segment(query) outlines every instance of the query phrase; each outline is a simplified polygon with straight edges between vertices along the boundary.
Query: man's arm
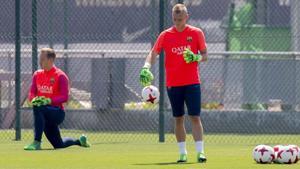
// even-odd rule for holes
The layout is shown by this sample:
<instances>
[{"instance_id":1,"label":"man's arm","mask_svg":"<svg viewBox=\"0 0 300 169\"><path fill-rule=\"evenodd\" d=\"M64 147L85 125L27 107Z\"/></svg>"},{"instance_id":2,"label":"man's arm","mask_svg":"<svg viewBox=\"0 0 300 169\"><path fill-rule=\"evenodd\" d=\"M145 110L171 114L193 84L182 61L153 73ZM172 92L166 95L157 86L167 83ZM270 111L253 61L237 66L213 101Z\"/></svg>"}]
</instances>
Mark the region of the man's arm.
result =
<instances>
[{"instance_id":1,"label":"man's arm","mask_svg":"<svg viewBox=\"0 0 300 169\"><path fill-rule=\"evenodd\" d=\"M36 97L37 91L36 78L36 74L34 74L32 78L32 81L31 86L29 92L28 98L31 103L32 99Z\"/></svg>"},{"instance_id":2,"label":"man's arm","mask_svg":"<svg viewBox=\"0 0 300 169\"><path fill-rule=\"evenodd\" d=\"M140 84L141 82L142 86L146 86L151 85L151 83L154 78L154 77L150 70L151 67L155 62L157 56L163 48L164 34L165 33L161 33L158 38L152 49L146 58L145 64L141 70L140 75Z\"/></svg>"},{"instance_id":3,"label":"man's arm","mask_svg":"<svg viewBox=\"0 0 300 169\"><path fill-rule=\"evenodd\" d=\"M67 75L60 75L58 81L59 79L59 95L57 96L52 97L51 99L51 103L56 104L64 103L68 101L69 95L69 81L67 77L65 76Z\"/></svg>"},{"instance_id":4,"label":"man's arm","mask_svg":"<svg viewBox=\"0 0 300 169\"><path fill-rule=\"evenodd\" d=\"M158 53L153 50L152 49L146 58L144 67L146 67L151 68L151 65L153 65L154 64L156 59L158 55ZM147 66L149 63L150 66Z\"/></svg>"},{"instance_id":5,"label":"man's arm","mask_svg":"<svg viewBox=\"0 0 300 169\"><path fill-rule=\"evenodd\" d=\"M187 48L184 50L183 55L185 62L189 64L189 63L196 62L204 62L208 60L208 56L207 51L206 42L204 34L201 29L200 31L199 29L197 36L198 41L196 42L197 44L197 50L195 54L191 49Z\"/></svg>"},{"instance_id":6,"label":"man's arm","mask_svg":"<svg viewBox=\"0 0 300 169\"><path fill-rule=\"evenodd\" d=\"M204 34L202 30L200 30L198 34L199 42L198 48L202 57L201 62L204 62L208 60L207 48L205 35Z\"/></svg>"},{"instance_id":7,"label":"man's arm","mask_svg":"<svg viewBox=\"0 0 300 169\"><path fill-rule=\"evenodd\" d=\"M166 32L162 32L157 39L152 49L146 58L145 64L144 67L145 69L145 67L150 69L152 64L154 64L156 59L158 55L161 51L163 48L165 33Z\"/></svg>"},{"instance_id":8,"label":"man's arm","mask_svg":"<svg viewBox=\"0 0 300 169\"><path fill-rule=\"evenodd\" d=\"M141 82L142 86L146 86L151 85L151 83L154 78L154 77L150 70L152 64L154 64L157 56L159 54L153 50L151 50L151 51L146 58L145 64L144 65L142 69L141 68L140 77L140 84Z\"/></svg>"},{"instance_id":9,"label":"man's arm","mask_svg":"<svg viewBox=\"0 0 300 169\"><path fill-rule=\"evenodd\" d=\"M202 57L201 62L206 62L208 59L207 49L200 51L200 53Z\"/></svg>"}]
</instances>

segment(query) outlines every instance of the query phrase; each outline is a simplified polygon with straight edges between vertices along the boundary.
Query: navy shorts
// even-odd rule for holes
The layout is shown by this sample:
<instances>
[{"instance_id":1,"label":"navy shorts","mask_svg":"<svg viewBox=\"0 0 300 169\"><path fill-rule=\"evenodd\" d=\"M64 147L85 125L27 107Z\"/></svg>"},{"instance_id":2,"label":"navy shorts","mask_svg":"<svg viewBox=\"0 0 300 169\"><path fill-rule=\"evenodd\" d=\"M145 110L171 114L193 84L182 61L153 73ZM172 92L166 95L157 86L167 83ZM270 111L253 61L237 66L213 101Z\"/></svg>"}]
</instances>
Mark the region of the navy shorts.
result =
<instances>
[{"instance_id":1,"label":"navy shorts","mask_svg":"<svg viewBox=\"0 0 300 169\"><path fill-rule=\"evenodd\" d=\"M193 84L195 85L190 85L175 87L167 87L167 91L169 99L171 104L173 115L175 117L180 117L184 115L185 113L184 107L184 103L186 104L188 115L193 116L200 116L201 110L201 89L200 84Z\"/></svg>"}]
</instances>

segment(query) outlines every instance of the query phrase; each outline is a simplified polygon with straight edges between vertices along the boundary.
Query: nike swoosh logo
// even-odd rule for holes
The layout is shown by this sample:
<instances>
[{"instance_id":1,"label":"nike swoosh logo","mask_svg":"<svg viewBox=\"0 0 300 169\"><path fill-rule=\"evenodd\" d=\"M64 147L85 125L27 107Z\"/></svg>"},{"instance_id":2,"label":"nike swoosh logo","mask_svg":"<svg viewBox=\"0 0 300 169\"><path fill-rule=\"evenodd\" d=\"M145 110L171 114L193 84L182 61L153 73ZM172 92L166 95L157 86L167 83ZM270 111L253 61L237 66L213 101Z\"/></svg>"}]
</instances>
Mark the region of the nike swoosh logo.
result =
<instances>
[{"instance_id":1,"label":"nike swoosh logo","mask_svg":"<svg viewBox=\"0 0 300 169\"><path fill-rule=\"evenodd\" d=\"M127 27L123 29L125 30L122 31L122 33L123 42L131 42L136 39L142 36L142 35L150 30L150 26L145 28L144 28L140 30L136 31L132 33L128 33L127 31Z\"/></svg>"}]
</instances>

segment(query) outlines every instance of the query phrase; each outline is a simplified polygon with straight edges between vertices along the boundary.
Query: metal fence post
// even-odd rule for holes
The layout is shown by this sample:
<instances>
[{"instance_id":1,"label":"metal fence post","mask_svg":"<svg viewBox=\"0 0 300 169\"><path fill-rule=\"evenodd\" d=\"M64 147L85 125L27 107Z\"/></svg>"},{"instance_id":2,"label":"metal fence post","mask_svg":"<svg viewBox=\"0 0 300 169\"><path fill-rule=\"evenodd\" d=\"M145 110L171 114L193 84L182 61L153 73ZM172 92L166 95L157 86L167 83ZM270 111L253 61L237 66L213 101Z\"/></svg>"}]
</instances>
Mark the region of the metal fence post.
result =
<instances>
[{"instance_id":1,"label":"metal fence post","mask_svg":"<svg viewBox=\"0 0 300 169\"><path fill-rule=\"evenodd\" d=\"M49 16L50 14L49 19L49 37L50 35L49 42L49 47L52 48L53 48L53 18L54 20L53 15L53 7L54 3L53 5L53 0L49 0Z\"/></svg>"},{"instance_id":2,"label":"metal fence post","mask_svg":"<svg viewBox=\"0 0 300 169\"><path fill-rule=\"evenodd\" d=\"M20 68L21 68L21 62L20 54L21 46L20 27L20 0L15 0L15 106L16 116L15 133L15 140L21 140L21 136L20 111L20 104L21 76Z\"/></svg>"},{"instance_id":3,"label":"metal fence post","mask_svg":"<svg viewBox=\"0 0 300 169\"><path fill-rule=\"evenodd\" d=\"M64 48L65 50L68 49L68 36L69 38L68 29L69 29L68 24L68 1L66 0L63 1L64 11L64 26L63 24L64 32ZM66 52L64 55L64 70L66 74L70 73L68 71L68 55Z\"/></svg>"},{"instance_id":4,"label":"metal fence post","mask_svg":"<svg viewBox=\"0 0 300 169\"><path fill-rule=\"evenodd\" d=\"M292 39L292 50L295 52L299 52L300 50L300 27L299 29L300 23L300 16L299 18L300 10L299 12L300 6L300 1L294 0L292 0L291 3L291 33L293 38ZM300 71L298 64L299 66L299 61L296 61L296 65L295 69L296 79L295 83L296 89L296 95L294 103L295 104L295 108L299 109L300 97L300 88L299 86L300 82L299 69ZM297 60L299 57L300 56L295 56L295 60Z\"/></svg>"},{"instance_id":5,"label":"metal fence post","mask_svg":"<svg viewBox=\"0 0 300 169\"><path fill-rule=\"evenodd\" d=\"M226 51L230 51L230 45L229 47L230 41L230 33L232 28L231 26L232 20L233 22L234 10L235 6L234 3L230 3L229 10L228 23L226 29L225 41L226 41L225 45L225 49ZM230 55L225 55L224 64L223 81L223 85L224 87L222 93L223 98L222 99L222 104L225 104L225 100L226 88L228 84L227 85L228 71L229 59Z\"/></svg>"},{"instance_id":6,"label":"metal fence post","mask_svg":"<svg viewBox=\"0 0 300 169\"><path fill-rule=\"evenodd\" d=\"M38 54L37 47L38 49L37 44L37 0L32 0L32 73L34 73L38 68L37 59L38 61L37 56Z\"/></svg>"},{"instance_id":7,"label":"metal fence post","mask_svg":"<svg viewBox=\"0 0 300 169\"><path fill-rule=\"evenodd\" d=\"M164 115L165 97L165 83L164 78L165 80L164 67L164 55L162 51L159 58L159 88L161 95L160 93L159 110L159 142L163 142L165 141L164 124ZM165 6L164 0L160 0L159 5L159 11L160 9L159 18L159 23L160 23L159 27L159 31L162 32L164 29L164 21L165 13L164 4Z\"/></svg>"}]
</instances>

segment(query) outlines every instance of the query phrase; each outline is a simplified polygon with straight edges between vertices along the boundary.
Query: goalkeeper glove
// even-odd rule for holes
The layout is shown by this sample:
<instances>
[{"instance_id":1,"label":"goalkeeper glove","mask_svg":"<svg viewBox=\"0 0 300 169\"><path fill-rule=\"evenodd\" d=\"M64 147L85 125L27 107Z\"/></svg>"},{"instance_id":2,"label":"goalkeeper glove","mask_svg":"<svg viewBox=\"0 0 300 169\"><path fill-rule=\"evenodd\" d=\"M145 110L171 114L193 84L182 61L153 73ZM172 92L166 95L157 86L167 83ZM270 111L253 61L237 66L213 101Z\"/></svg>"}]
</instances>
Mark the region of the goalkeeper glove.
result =
<instances>
[{"instance_id":1,"label":"goalkeeper glove","mask_svg":"<svg viewBox=\"0 0 300 169\"><path fill-rule=\"evenodd\" d=\"M47 98L43 96L38 96L34 98L33 99L31 102L33 106L37 106L38 107L48 105L52 104L51 103L51 99L49 98Z\"/></svg>"},{"instance_id":2,"label":"goalkeeper glove","mask_svg":"<svg viewBox=\"0 0 300 169\"><path fill-rule=\"evenodd\" d=\"M154 77L150 70L151 65L149 63L145 63L145 65L140 72L140 81L141 85L145 87L146 86L152 85L151 84L151 83L154 78Z\"/></svg>"},{"instance_id":3,"label":"goalkeeper glove","mask_svg":"<svg viewBox=\"0 0 300 169\"><path fill-rule=\"evenodd\" d=\"M189 48L186 48L183 53L183 56L186 63L196 62L200 62L202 59L202 57L199 53L198 55L193 53Z\"/></svg>"}]
</instances>

